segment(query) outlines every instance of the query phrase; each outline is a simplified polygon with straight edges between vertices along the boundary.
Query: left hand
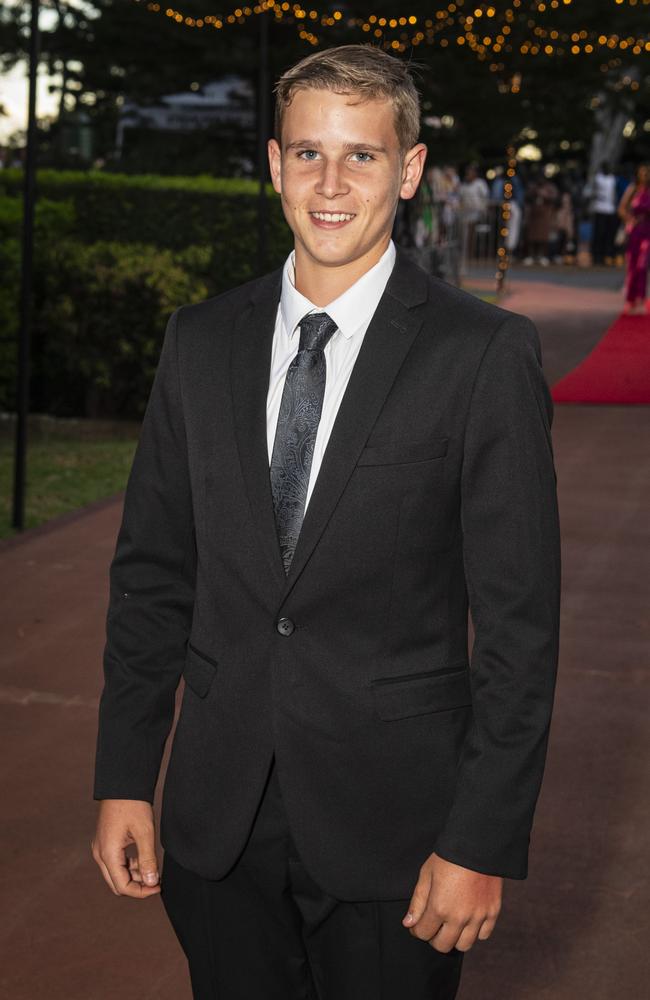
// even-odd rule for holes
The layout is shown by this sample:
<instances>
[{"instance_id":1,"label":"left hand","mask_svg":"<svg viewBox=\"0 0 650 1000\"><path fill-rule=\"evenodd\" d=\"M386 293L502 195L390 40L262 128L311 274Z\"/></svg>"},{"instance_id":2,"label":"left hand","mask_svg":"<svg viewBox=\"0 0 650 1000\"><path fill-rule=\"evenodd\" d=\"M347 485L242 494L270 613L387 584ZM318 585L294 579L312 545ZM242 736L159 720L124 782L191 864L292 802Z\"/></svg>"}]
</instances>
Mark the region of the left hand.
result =
<instances>
[{"instance_id":1,"label":"left hand","mask_svg":"<svg viewBox=\"0 0 650 1000\"><path fill-rule=\"evenodd\" d=\"M407 912L402 922L412 935L426 941L439 952L449 952L454 947L460 951L468 951L478 939L485 940L491 935L501 908L503 877L483 874L452 863L432 853L423 865Z\"/></svg>"}]
</instances>

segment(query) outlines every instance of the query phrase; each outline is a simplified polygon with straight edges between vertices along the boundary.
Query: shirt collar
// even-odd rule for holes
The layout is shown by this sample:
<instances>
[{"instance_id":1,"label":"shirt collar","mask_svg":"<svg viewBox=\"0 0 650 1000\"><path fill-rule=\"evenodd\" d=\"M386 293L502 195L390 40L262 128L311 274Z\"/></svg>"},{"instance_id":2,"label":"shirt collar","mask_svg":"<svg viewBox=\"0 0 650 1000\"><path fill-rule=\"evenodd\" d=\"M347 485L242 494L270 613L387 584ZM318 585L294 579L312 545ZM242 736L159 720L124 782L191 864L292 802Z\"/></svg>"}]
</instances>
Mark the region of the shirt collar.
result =
<instances>
[{"instance_id":1,"label":"shirt collar","mask_svg":"<svg viewBox=\"0 0 650 1000\"><path fill-rule=\"evenodd\" d=\"M317 307L295 288L295 251L291 252L285 262L282 275L281 310L285 331L291 339L299 329L298 323L309 312L327 312L346 339L350 339L367 325L375 311L393 269L396 257L395 243L391 239L386 250L378 262L364 274L345 292L326 306Z\"/></svg>"}]
</instances>

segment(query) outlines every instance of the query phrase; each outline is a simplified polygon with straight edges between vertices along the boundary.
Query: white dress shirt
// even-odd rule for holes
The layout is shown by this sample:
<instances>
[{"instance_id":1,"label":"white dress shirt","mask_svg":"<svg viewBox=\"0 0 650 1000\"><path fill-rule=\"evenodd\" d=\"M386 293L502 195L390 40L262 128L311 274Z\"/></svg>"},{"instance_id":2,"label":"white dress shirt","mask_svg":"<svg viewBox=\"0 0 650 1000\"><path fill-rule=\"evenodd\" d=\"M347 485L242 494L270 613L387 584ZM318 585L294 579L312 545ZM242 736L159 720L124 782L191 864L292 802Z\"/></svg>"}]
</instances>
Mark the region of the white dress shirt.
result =
<instances>
[{"instance_id":1,"label":"white dress shirt","mask_svg":"<svg viewBox=\"0 0 650 1000\"><path fill-rule=\"evenodd\" d=\"M593 212L601 214L615 214L617 209L616 190L616 178L614 174L604 174L599 172L594 176L593 187Z\"/></svg>"},{"instance_id":2,"label":"white dress shirt","mask_svg":"<svg viewBox=\"0 0 650 1000\"><path fill-rule=\"evenodd\" d=\"M306 500L308 505L321 464L324 452L347 384L366 332L394 266L396 255L395 246L392 239L380 260L339 297L326 306L317 307L295 288L295 255L293 251L286 260L283 271L281 296L278 308L273 339L269 388L267 398L267 441L270 466L281 399L287 370L298 351L300 337L299 324L303 317L310 312L326 312L337 325L337 329L325 345L326 381L321 418L318 426Z\"/></svg>"}]
</instances>

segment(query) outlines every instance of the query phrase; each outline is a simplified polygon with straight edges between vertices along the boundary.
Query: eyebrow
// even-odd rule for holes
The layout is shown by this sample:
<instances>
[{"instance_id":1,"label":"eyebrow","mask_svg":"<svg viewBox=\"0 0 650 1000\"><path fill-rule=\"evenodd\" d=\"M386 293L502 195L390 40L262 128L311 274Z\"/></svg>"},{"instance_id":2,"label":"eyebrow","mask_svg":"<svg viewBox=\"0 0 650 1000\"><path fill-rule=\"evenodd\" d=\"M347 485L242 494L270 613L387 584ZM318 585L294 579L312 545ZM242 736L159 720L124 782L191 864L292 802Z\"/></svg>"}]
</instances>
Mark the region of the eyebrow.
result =
<instances>
[{"instance_id":1,"label":"eyebrow","mask_svg":"<svg viewBox=\"0 0 650 1000\"><path fill-rule=\"evenodd\" d=\"M343 149L347 152L369 152L386 153L387 151L385 147L371 143L355 142L348 142L343 144ZM287 145L286 149L290 150L298 147L314 149L318 150L322 148L322 144L318 140L304 139L300 139L292 142Z\"/></svg>"}]
</instances>

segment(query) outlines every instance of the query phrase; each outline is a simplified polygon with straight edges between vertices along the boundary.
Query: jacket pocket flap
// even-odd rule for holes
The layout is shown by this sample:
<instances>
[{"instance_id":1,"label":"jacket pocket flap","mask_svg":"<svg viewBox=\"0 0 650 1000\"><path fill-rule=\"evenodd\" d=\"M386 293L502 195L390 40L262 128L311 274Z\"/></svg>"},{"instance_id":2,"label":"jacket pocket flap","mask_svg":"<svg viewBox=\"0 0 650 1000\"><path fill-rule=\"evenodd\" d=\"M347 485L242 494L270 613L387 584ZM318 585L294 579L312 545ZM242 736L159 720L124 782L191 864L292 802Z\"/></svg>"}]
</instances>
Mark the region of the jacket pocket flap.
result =
<instances>
[{"instance_id":1,"label":"jacket pocket flap","mask_svg":"<svg viewBox=\"0 0 650 1000\"><path fill-rule=\"evenodd\" d=\"M377 713L382 720L390 720L450 710L472 705L469 668L462 668L458 670L404 676L400 678L379 678L372 682Z\"/></svg>"},{"instance_id":2,"label":"jacket pocket flap","mask_svg":"<svg viewBox=\"0 0 650 1000\"><path fill-rule=\"evenodd\" d=\"M183 672L183 677L187 685L201 698L206 697L216 673L217 662L188 643L185 665Z\"/></svg>"},{"instance_id":3,"label":"jacket pocket flap","mask_svg":"<svg viewBox=\"0 0 650 1000\"><path fill-rule=\"evenodd\" d=\"M427 441L415 442L406 442L369 446L364 448L358 460L357 465L362 466L392 464L405 464L411 462L418 462L445 457L448 447L448 438L440 438Z\"/></svg>"}]
</instances>

